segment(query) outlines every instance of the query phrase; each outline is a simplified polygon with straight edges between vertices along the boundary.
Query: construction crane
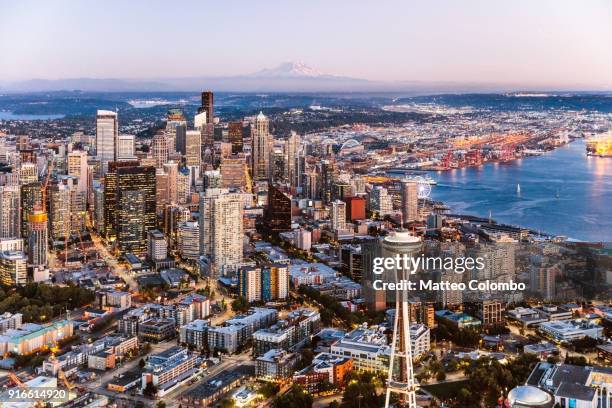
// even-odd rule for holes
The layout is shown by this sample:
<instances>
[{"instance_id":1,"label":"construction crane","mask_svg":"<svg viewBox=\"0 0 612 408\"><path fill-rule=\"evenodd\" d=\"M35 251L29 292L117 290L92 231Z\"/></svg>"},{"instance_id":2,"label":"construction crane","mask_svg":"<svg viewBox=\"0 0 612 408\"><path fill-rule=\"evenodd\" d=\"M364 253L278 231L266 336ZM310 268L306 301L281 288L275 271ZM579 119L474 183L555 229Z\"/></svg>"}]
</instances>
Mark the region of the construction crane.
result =
<instances>
[{"instance_id":1,"label":"construction crane","mask_svg":"<svg viewBox=\"0 0 612 408\"><path fill-rule=\"evenodd\" d=\"M75 387L75 385L70 382L66 376L65 373L61 367L58 370L58 378L61 380L65 387L68 391L72 391Z\"/></svg>"},{"instance_id":2,"label":"construction crane","mask_svg":"<svg viewBox=\"0 0 612 408\"><path fill-rule=\"evenodd\" d=\"M11 381L18 387L20 388L24 388L27 387L25 383L14 373L9 371L7 375Z\"/></svg>"}]
</instances>

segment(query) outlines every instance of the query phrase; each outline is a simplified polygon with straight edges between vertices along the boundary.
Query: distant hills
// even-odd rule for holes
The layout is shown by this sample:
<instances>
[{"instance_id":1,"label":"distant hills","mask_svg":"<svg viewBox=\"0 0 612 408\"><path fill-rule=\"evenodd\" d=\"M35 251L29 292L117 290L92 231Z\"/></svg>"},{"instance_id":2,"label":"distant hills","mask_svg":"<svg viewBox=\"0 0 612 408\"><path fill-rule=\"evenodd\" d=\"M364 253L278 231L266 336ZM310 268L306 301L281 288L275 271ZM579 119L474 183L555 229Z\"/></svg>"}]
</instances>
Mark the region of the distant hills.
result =
<instances>
[{"instance_id":1,"label":"distant hills","mask_svg":"<svg viewBox=\"0 0 612 408\"><path fill-rule=\"evenodd\" d=\"M71 91L76 90L94 92L194 92L203 89L212 89L216 91L239 92L397 92L417 94L481 92L504 92L518 90L532 90L528 87L509 84L494 84L447 82L393 81L377 81L326 74L302 62L285 62L273 68L267 68L251 74L232 76L211 76L176 78L159 78L143 80L134 79L112 78L99 79L95 78L39 79L0 83L0 92L38 92Z\"/></svg>"}]
</instances>

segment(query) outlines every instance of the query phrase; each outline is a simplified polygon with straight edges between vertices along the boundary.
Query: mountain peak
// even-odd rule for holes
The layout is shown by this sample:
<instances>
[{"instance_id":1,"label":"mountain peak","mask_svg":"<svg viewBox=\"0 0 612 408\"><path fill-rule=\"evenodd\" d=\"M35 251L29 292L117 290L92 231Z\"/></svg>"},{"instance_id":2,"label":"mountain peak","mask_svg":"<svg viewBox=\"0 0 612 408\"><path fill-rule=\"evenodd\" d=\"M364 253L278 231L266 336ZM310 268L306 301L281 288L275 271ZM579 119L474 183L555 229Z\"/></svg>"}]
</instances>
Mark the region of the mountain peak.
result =
<instances>
[{"instance_id":1,"label":"mountain peak","mask_svg":"<svg viewBox=\"0 0 612 408\"><path fill-rule=\"evenodd\" d=\"M301 61L297 61L295 62L285 62L273 68L264 69L253 74L253 76L260 77L307 77L312 78L329 76Z\"/></svg>"}]
</instances>

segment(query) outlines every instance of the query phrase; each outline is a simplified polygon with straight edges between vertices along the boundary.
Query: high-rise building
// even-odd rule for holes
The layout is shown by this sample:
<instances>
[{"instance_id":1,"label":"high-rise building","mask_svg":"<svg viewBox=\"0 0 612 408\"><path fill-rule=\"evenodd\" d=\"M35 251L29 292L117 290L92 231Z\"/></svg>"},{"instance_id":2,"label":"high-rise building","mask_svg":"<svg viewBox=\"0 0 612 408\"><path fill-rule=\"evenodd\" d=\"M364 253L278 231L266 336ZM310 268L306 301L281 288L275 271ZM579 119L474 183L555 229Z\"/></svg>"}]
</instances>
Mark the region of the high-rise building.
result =
<instances>
[{"instance_id":1,"label":"high-rise building","mask_svg":"<svg viewBox=\"0 0 612 408\"><path fill-rule=\"evenodd\" d=\"M270 300L286 299L289 294L289 282L290 278L288 265L284 264L273 264L269 266L270 274Z\"/></svg>"},{"instance_id":2,"label":"high-rise building","mask_svg":"<svg viewBox=\"0 0 612 408\"><path fill-rule=\"evenodd\" d=\"M51 234L54 239L63 239L67 237L72 233L78 233L85 229L86 213L86 192L79 191L78 180L76 177L64 175L59 177L56 183L52 185L49 192L49 196L51 228Z\"/></svg>"},{"instance_id":3,"label":"high-rise building","mask_svg":"<svg viewBox=\"0 0 612 408\"><path fill-rule=\"evenodd\" d=\"M135 139L134 135L118 135L117 140L117 156L116 161L128 160L135 160Z\"/></svg>"},{"instance_id":4,"label":"high-rise building","mask_svg":"<svg viewBox=\"0 0 612 408\"><path fill-rule=\"evenodd\" d=\"M271 177L271 166L270 159L272 147L272 138L269 132L269 121L261 111L255 119L255 120L251 127L252 149L251 153L252 159L252 178L256 181L268 181Z\"/></svg>"},{"instance_id":5,"label":"high-rise building","mask_svg":"<svg viewBox=\"0 0 612 408\"><path fill-rule=\"evenodd\" d=\"M202 126L200 131L201 133L201 141L202 157L207 159L206 162L212 164L213 156L215 150L214 145L215 135L215 126L211 123L207 123Z\"/></svg>"},{"instance_id":6,"label":"high-rise building","mask_svg":"<svg viewBox=\"0 0 612 408\"><path fill-rule=\"evenodd\" d=\"M239 295L245 298L249 303L263 300L262 299L262 269L257 267L244 267L240 269L238 276L238 287Z\"/></svg>"},{"instance_id":7,"label":"high-rise building","mask_svg":"<svg viewBox=\"0 0 612 408\"><path fill-rule=\"evenodd\" d=\"M151 150L152 156L155 161L155 166L158 168L162 168L164 164L168 162L169 152L168 140L163 132L158 132L153 138L151 142Z\"/></svg>"},{"instance_id":8,"label":"high-rise building","mask_svg":"<svg viewBox=\"0 0 612 408\"><path fill-rule=\"evenodd\" d=\"M186 133L185 162L187 166L201 166L201 133L196 130L188 130Z\"/></svg>"},{"instance_id":9,"label":"high-rise building","mask_svg":"<svg viewBox=\"0 0 612 408\"><path fill-rule=\"evenodd\" d=\"M243 259L243 199L241 194L231 193L226 189L214 189L208 189L200 195L200 253L209 259L213 276L225 268L231 270L241 263Z\"/></svg>"},{"instance_id":10,"label":"high-rise building","mask_svg":"<svg viewBox=\"0 0 612 408\"><path fill-rule=\"evenodd\" d=\"M194 117L194 128L200 131L201 131L204 125L207 124L207 115L205 111L204 111L197 113Z\"/></svg>"},{"instance_id":11,"label":"high-rise building","mask_svg":"<svg viewBox=\"0 0 612 408\"><path fill-rule=\"evenodd\" d=\"M321 183L321 197L326 204L330 203L332 199L332 193L334 182L336 181L338 174L338 170L336 164L333 160L323 160L319 165L320 169Z\"/></svg>"},{"instance_id":12,"label":"high-rise building","mask_svg":"<svg viewBox=\"0 0 612 408\"><path fill-rule=\"evenodd\" d=\"M168 174L162 169L158 168L156 171L156 212L160 213L165 205L170 204L168 197Z\"/></svg>"},{"instance_id":13,"label":"high-rise building","mask_svg":"<svg viewBox=\"0 0 612 408\"><path fill-rule=\"evenodd\" d=\"M181 258L192 261L197 261L199 258L199 253L200 231L198 222L189 221L178 224L178 245Z\"/></svg>"},{"instance_id":14,"label":"high-rise building","mask_svg":"<svg viewBox=\"0 0 612 408\"><path fill-rule=\"evenodd\" d=\"M28 231L27 235L28 239L28 264L36 266L45 266L47 263L48 228L48 217L46 213L39 209L28 214Z\"/></svg>"},{"instance_id":15,"label":"high-rise building","mask_svg":"<svg viewBox=\"0 0 612 408\"><path fill-rule=\"evenodd\" d=\"M18 185L7 185L3 186L0 186L0 238L17 238L21 236L20 207L20 189Z\"/></svg>"},{"instance_id":16,"label":"high-rise building","mask_svg":"<svg viewBox=\"0 0 612 408\"><path fill-rule=\"evenodd\" d=\"M148 253L149 258L153 261L162 261L167 258L168 244L166 238L163 233L158 230L151 230L148 234L149 238Z\"/></svg>"},{"instance_id":17,"label":"high-rise building","mask_svg":"<svg viewBox=\"0 0 612 408\"><path fill-rule=\"evenodd\" d=\"M338 200L333 201L331 206L330 217L331 227L332 231L344 230L346 227L346 205L344 201Z\"/></svg>"},{"instance_id":18,"label":"high-rise building","mask_svg":"<svg viewBox=\"0 0 612 408\"><path fill-rule=\"evenodd\" d=\"M170 204L174 203L178 203L178 174L179 172L178 167L178 163L171 161L163 165L163 169L167 175L167 199Z\"/></svg>"},{"instance_id":19,"label":"high-rise building","mask_svg":"<svg viewBox=\"0 0 612 408\"><path fill-rule=\"evenodd\" d=\"M20 251L4 251L0 253L0 283L7 286L25 285L27 282L27 259L24 253Z\"/></svg>"},{"instance_id":20,"label":"high-rise building","mask_svg":"<svg viewBox=\"0 0 612 408\"><path fill-rule=\"evenodd\" d=\"M118 134L118 116L116 112L105 110L98 110L96 120L96 154L101 162L103 175L108 169L108 163L116 160L116 142Z\"/></svg>"},{"instance_id":21,"label":"high-rise building","mask_svg":"<svg viewBox=\"0 0 612 408\"><path fill-rule=\"evenodd\" d=\"M228 122L228 140L230 144L231 142L232 148L232 154L238 154L243 152L243 126L242 122Z\"/></svg>"},{"instance_id":22,"label":"high-rise building","mask_svg":"<svg viewBox=\"0 0 612 408\"><path fill-rule=\"evenodd\" d=\"M177 202L180 204L187 204L191 197L191 190L192 180L190 168L186 167L182 167L177 174L177 182L176 180L177 188Z\"/></svg>"},{"instance_id":23,"label":"high-rise building","mask_svg":"<svg viewBox=\"0 0 612 408\"><path fill-rule=\"evenodd\" d=\"M369 200L370 210L380 216L388 215L393 213L393 208L392 197L388 194L388 190L381 186L376 186L369 192Z\"/></svg>"},{"instance_id":24,"label":"high-rise building","mask_svg":"<svg viewBox=\"0 0 612 408\"><path fill-rule=\"evenodd\" d=\"M291 223L292 219L291 208L291 197L290 197L275 186L269 183L268 190L268 201L264 216L266 228L271 232L282 232L291 230Z\"/></svg>"},{"instance_id":25,"label":"high-rise building","mask_svg":"<svg viewBox=\"0 0 612 408\"><path fill-rule=\"evenodd\" d=\"M19 185L23 185L36 182L38 181L38 169L35 163L26 163L21 164L18 169L19 177Z\"/></svg>"},{"instance_id":26,"label":"high-rise building","mask_svg":"<svg viewBox=\"0 0 612 408\"><path fill-rule=\"evenodd\" d=\"M64 240L70 233L70 187L68 184L60 183L56 183L51 186L49 190L49 201L50 229L51 237L55 240Z\"/></svg>"},{"instance_id":27,"label":"high-rise building","mask_svg":"<svg viewBox=\"0 0 612 408\"><path fill-rule=\"evenodd\" d=\"M351 222L359 220L364 220L366 217L366 201L365 197L361 196L354 196L346 199L347 207L346 215L347 217L347 222Z\"/></svg>"},{"instance_id":28,"label":"high-rise building","mask_svg":"<svg viewBox=\"0 0 612 408\"><path fill-rule=\"evenodd\" d=\"M204 172L203 183L204 190L215 188L223 188L222 176L220 170L209 170Z\"/></svg>"},{"instance_id":29,"label":"high-rise building","mask_svg":"<svg viewBox=\"0 0 612 408\"><path fill-rule=\"evenodd\" d=\"M147 232L155 228L156 220L156 204L155 167L138 166L138 162L112 162L109 166L109 171L106 178L105 195L105 227L107 239L116 239L119 249L124 252L133 252L139 254L146 252L147 248Z\"/></svg>"},{"instance_id":30,"label":"high-rise building","mask_svg":"<svg viewBox=\"0 0 612 408\"><path fill-rule=\"evenodd\" d=\"M416 181L406 180L401 181L401 210L403 221L404 223L416 221L418 220L418 185Z\"/></svg>"},{"instance_id":31,"label":"high-rise building","mask_svg":"<svg viewBox=\"0 0 612 408\"><path fill-rule=\"evenodd\" d=\"M96 184L93 188L93 220L93 225L96 231L101 235L105 236L105 201L104 186L96 182Z\"/></svg>"},{"instance_id":32,"label":"high-rise building","mask_svg":"<svg viewBox=\"0 0 612 408\"><path fill-rule=\"evenodd\" d=\"M41 210L43 207L42 199L43 195L41 189L42 189L42 185L39 181L22 185L20 190L21 190L20 198L21 202L21 236L26 237L28 236L28 216L33 213L35 209Z\"/></svg>"},{"instance_id":33,"label":"high-rise building","mask_svg":"<svg viewBox=\"0 0 612 408\"><path fill-rule=\"evenodd\" d=\"M226 188L244 190L246 189L246 175L247 173L246 162L245 157L235 156L228 158L223 158L221 162L219 171L220 171L222 187Z\"/></svg>"},{"instance_id":34,"label":"high-rise building","mask_svg":"<svg viewBox=\"0 0 612 408\"><path fill-rule=\"evenodd\" d=\"M292 187L297 187L299 184L300 175L298 171L299 167L299 162L300 136L296 132L292 131L284 146L284 152L285 158L284 163L285 167L284 172L285 179L289 182Z\"/></svg>"},{"instance_id":35,"label":"high-rise building","mask_svg":"<svg viewBox=\"0 0 612 408\"><path fill-rule=\"evenodd\" d=\"M353 196L352 185L349 183L337 181L332 185L332 199L336 200L337 199L345 201L349 198Z\"/></svg>"},{"instance_id":36,"label":"high-rise building","mask_svg":"<svg viewBox=\"0 0 612 408\"><path fill-rule=\"evenodd\" d=\"M68 171L68 175L72 176L77 178L77 188L79 192L87 193L88 189L88 173L87 153L83 151L73 151L68 154L67 163Z\"/></svg>"},{"instance_id":37,"label":"high-rise building","mask_svg":"<svg viewBox=\"0 0 612 408\"><path fill-rule=\"evenodd\" d=\"M186 122L184 123L180 123L176 125L175 130L175 147L169 146L170 150L174 150L184 156L185 152L186 136L187 126Z\"/></svg>"},{"instance_id":38,"label":"high-rise building","mask_svg":"<svg viewBox=\"0 0 612 408\"><path fill-rule=\"evenodd\" d=\"M170 152L176 151L177 141L177 137L178 127L184 126L188 125L182 111L179 109L170 109L167 113L167 119L166 123L165 134L168 139L168 148Z\"/></svg>"},{"instance_id":39,"label":"high-rise building","mask_svg":"<svg viewBox=\"0 0 612 408\"><path fill-rule=\"evenodd\" d=\"M198 110L198 113L206 112L206 117L207 123L214 123L214 97L213 92L209 91L203 91L201 94L201 106Z\"/></svg>"}]
</instances>

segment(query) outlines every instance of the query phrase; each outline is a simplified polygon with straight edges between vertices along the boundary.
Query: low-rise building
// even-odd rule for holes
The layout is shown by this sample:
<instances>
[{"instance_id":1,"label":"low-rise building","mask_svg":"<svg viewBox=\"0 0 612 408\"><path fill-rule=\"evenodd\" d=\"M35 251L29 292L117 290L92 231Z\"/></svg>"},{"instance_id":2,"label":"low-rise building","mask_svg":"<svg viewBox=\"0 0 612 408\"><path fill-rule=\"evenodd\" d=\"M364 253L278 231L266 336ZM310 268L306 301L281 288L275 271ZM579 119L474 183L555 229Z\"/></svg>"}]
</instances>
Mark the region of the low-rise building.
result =
<instances>
[{"instance_id":1,"label":"low-rise building","mask_svg":"<svg viewBox=\"0 0 612 408\"><path fill-rule=\"evenodd\" d=\"M141 378L141 389L145 390L148 384L150 383L157 388L157 396L161 397L171 391L177 385L189 379L197 372L196 362L197 358L195 354L187 350L180 347L173 347L160 353L152 355L147 362Z\"/></svg>"},{"instance_id":2,"label":"low-rise building","mask_svg":"<svg viewBox=\"0 0 612 408\"><path fill-rule=\"evenodd\" d=\"M313 335L319 331L320 327L320 316L319 312L310 309L302 308L289 313L286 320L282 320L267 328L261 329L257 331L253 334L255 356L262 355L272 349L277 349L289 351L294 349L302 344Z\"/></svg>"},{"instance_id":3,"label":"low-rise building","mask_svg":"<svg viewBox=\"0 0 612 408\"><path fill-rule=\"evenodd\" d=\"M543 334L552 340L558 342L569 342L587 337L598 339L602 337L603 333L603 327L589 321L583 320L572 320L570 321L553 321L541 323L539 329Z\"/></svg>"},{"instance_id":4,"label":"low-rise building","mask_svg":"<svg viewBox=\"0 0 612 408\"><path fill-rule=\"evenodd\" d=\"M558 347L552 343L543 341L543 342L533 344L525 345L524 348L524 353L529 354L534 354L541 358L545 358L558 352Z\"/></svg>"},{"instance_id":5,"label":"low-rise building","mask_svg":"<svg viewBox=\"0 0 612 408\"><path fill-rule=\"evenodd\" d=\"M174 319L158 318L151 318L139 324L138 329L138 337L143 341L159 342L174 337L176 333Z\"/></svg>"},{"instance_id":6,"label":"low-rise building","mask_svg":"<svg viewBox=\"0 0 612 408\"><path fill-rule=\"evenodd\" d=\"M247 315L237 316L228 320L222 326L213 326L208 329L208 344L209 350L216 350L228 353L234 353L249 340L253 338L253 333L261 328L268 327L277 321L278 313L275 309L259 308L252 308Z\"/></svg>"},{"instance_id":7,"label":"low-rise building","mask_svg":"<svg viewBox=\"0 0 612 408\"><path fill-rule=\"evenodd\" d=\"M6 331L0 337L0 354L11 353L19 355L30 354L40 350L44 347L50 347L60 341L73 336L73 323L67 320L64 320L44 326L30 323L24 324L19 329L10 329Z\"/></svg>"},{"instance_id":8,"label":"low-rise building","mask_svg":"<svg viewBox=\"0 0 612 408\"><path fill-rule=\"evenodd\" d=\"M436 317L441 321L448 323L460 329L467 328L472 328L481 326L481 321L463 312L453 312L449 310L443 309L435 312Z\"/></svg>"},{"instance_id":9,"label":"low-rise building","mask_svg":"<svg viewBox=\"0 0 612 408\"><path fill-rule=\"evenodd\" d=\"M260 379L275 381L285 380L293 374L295 365L297 361L297 355L283 350L275 349L271 349L262 355L256 358L256 376Z\"/></svg>"},{"instance_id":10,"label":"low-rise building","mask_svg":"<svg viewBox=\"0 0 612 408\"><path fill-rule=\"evenodd\" d=\"M387 343L387 337L383 329L369 329L364 327L355 329L333 344L330 349L331 354L337 356L349 357L353 359L355 369L366 371L380 372L383 373L388 370L390 352L390 348Z\"/></svg>"},{"instance_id":11,"label":"low-rise building","mask_svg":"<svg viewBox=\"0 0 612 408\"><path fill-rule=\"evenodd\" d=\"M195 347L196 349L201 350L205 349L208 344L208 337L209 321L198 319L180 327L179 332L179 341L189 346Z\"/></svg>"}]
</instances>

